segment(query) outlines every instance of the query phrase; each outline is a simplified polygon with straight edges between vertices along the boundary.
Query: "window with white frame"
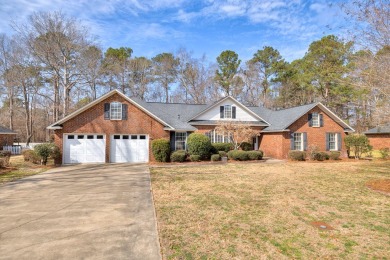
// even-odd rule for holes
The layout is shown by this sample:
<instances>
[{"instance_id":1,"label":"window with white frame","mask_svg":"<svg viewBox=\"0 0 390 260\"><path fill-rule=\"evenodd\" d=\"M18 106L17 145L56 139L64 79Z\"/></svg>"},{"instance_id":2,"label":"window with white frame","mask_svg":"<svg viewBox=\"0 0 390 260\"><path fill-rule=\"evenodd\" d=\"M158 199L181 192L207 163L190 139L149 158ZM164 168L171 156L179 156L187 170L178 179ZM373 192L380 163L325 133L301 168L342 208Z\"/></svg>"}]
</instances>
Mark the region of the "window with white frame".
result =
<instances>
[{"instance_id":1,"label":"window with white frame","mask_svg":"<svg viewBox=\"0 0 390 260\"><path fill-rule=\"evenodd\" d=\"M187 133L185 132L175 132L175 150L185 150L186 148L186 143Z\"/></svg>"},{"instance_id":2,"label":"window with white frame","mask_svg":"<svg viewBox=\"0 0 390 260\"><path fill-rule=\"evenodd\" d=\"M210 138L211 143L230 143L232 142L231 135L225 135L219 134L214 130L206 133L205 134L206 136Z\"/></svg>"},{"instance_id":3,"label":"window with white frame","mask_svg":"<svg viewBox=\"0 0 390 260\"><path fill-rule=\"evenodd\" d=\"M122 104L118 102L114 102L110 103L110 119L113 120L121 120L122 118Z\"/></svg>"},{"instance_id":4,"label":"window with white frame","mask_svg":"<svg viewBox=\"0 0 390 260\"><path fill-rule=\"evenodd\" d=\"M293 146L294 150L304 151L303 150L303 133L294 133L293 136L293 140L294 144Z\"/></svg>"},{"instance_id":5,"label":"window with white frame","mask_svg":"<svg viewBox=\"0 0 390 260\"><path fill-rule=\"evenodd\" d=\"M312 113L312 126L315 127L320 127L320 117L319 113Z\"/></svg>"},{"instance_id":6,"label":"window with white frame","mask_svg":"<svg viewBox=\"0 0 390 260\"><path fill-rule=\"evenodd\" d=\"M336 150L338 149L338 145L337 142L338 142L337 138L337 134L335 133L329 133L329 141L328 139L329 145L328 143L329 147L329 150Z\"/></svg>"},{"instance_id":7,"label":"window with white frame","mask_svg":"<svg viewBox=\"0 0 390 260\"><path fill-rule=\"evenodd\" d=\"M232 106L230 105L225 105L224 108L224 118L232 118Z\"/></svg>"}]
</instances>

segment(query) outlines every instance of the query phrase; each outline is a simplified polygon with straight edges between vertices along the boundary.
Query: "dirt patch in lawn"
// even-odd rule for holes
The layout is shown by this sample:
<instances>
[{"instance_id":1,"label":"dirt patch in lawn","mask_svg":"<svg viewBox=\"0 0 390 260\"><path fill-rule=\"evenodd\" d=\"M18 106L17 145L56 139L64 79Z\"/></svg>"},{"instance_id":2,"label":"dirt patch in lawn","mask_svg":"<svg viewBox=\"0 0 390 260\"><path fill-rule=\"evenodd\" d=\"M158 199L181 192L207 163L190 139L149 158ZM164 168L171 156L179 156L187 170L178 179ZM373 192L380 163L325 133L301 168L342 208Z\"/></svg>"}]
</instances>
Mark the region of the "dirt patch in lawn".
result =
<instances>
[{"instance_id":1,"label":"dirt patch in lawn","mask_svg":"<svg viewBox=\"0 0 390 260\"><path fill-rule=\"evenodd\" d=\"M322 221L313 221L315 222L311 222L310 224L315 227L321 230L334 230L334 228L328 224Z\"/></svg>"},{"instance_id":2,"label":"dirt patch in lawn","mask_svg":"<svg viewBox=\"0 0 390 260\"><path fill-rule=\"evenodd\" d=\"M378 180L373 180L366 183L366 186L373 190L388 194L389 196L390 194L390 179L380 179Z\"/></svg>"}]
</instances>

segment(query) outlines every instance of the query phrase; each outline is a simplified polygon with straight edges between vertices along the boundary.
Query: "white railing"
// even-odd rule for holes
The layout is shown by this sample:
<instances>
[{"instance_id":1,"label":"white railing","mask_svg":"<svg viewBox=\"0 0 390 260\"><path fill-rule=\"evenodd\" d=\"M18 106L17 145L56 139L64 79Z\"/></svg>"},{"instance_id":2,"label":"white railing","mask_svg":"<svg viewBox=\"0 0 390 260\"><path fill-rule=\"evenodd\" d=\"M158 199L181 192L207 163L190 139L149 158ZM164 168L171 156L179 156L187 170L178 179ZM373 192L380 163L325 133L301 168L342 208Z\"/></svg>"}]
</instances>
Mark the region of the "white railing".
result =
<instances>
[{"instance_id":1,"label":"white railing","mask_svg":"<svg viewBox=\"0 0 390 260\"><path fill-rule=\"evenodd\" d=\"M21 154L22 148L22 146L20 145L9 145L7 146L3 146L3 150L8 151L10 151L12 155L16 155Z\"/></svg>"}]
</instances>

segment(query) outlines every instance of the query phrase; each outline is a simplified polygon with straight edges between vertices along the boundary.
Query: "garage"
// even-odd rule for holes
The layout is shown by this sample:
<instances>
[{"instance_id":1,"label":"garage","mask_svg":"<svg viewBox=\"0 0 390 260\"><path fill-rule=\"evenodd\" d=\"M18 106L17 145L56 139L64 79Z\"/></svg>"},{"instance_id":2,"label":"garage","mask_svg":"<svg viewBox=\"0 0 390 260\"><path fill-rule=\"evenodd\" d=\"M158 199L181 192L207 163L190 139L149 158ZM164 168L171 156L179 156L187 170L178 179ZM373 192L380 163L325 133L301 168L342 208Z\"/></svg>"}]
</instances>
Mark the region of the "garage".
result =
<instances>
[{"instance_id":1,"label":"garage","mask_svg":"<svg viewBox=\"0 0 390 260\"><path fill-rule=\"evenodd\" d=\"M105 135L101 134L64 134L64 164L87 163L105 163L105 148L106 144Z\"/></svg>"},{"instance_id":2,"label":"garage","mask_svg":"<svg viewBox=\"0 0 390 260\"><path fill-rule=\"evenodd\" d=\"M149 161L149 140L148 135L142 134L128 134L130 135L124 134L117 134L115 135L111 135L110 144L111 142L110 153L110 161L116 163L143 163Z\"/></svg>"}]
</instances>

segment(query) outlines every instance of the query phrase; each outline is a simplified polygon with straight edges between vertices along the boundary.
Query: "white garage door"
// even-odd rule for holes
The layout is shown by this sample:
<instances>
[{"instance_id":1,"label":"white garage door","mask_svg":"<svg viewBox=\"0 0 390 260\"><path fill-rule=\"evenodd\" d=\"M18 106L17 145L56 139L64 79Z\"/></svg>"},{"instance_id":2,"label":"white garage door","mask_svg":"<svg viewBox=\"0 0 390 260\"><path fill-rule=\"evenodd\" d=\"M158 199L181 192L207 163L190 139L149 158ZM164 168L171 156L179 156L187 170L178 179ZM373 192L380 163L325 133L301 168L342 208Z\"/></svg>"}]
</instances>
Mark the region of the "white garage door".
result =
<instances>
[{"instance_id":1,"label":"white garage door","mask_svg":"<svg viewBox=\"0 0 390 260\"><path fill-rule=\"evenodd\" d=\"M132 163L149 162L149 140L147 135L111 135L110 143L111 141L110 158L111 162L120 163L130 162Z\"/></svg>"},{"instance_id":2,"label":"white garage door","mask_svg":"<svg viewBox=\"0 0 390 260\"><path fill-rule=\"evenodd\" d=\"M101 134L65 134L64 137L64 164L85 163L105 163L105 135Z\"/></svg>"}]
</instances>

